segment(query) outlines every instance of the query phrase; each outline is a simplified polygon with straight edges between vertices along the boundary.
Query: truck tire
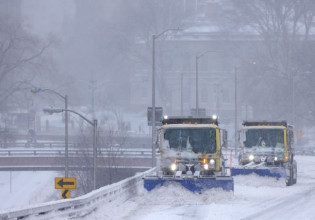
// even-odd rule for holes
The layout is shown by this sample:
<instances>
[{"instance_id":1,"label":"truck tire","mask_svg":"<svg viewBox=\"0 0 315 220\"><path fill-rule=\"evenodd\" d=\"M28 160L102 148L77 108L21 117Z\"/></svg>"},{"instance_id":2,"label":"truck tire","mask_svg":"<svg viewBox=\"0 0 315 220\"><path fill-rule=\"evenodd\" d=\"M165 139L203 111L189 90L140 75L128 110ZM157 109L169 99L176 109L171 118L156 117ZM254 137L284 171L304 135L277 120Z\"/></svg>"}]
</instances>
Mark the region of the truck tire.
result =
<instances>
[{"instance_id":1,"label":"truck tire","mask_svg":"<svg viewBox=\"0 0 315 220\"><path fill-rule=\"evenodd\" d=\"M297 182L297 164L295 160L293 162L293 184L296 184Z\"/></svg>"},{"instance_id":2,"label":"truck tire","mask_svg":"<svg viewBox=\"0 0 315 220\"><path fill-rule=\"evenodd\" d=\"M286 178L286 185L289 186L293 185L293 168L291 165L289 172L289 177Z\"/></svg>"}]
</instances>

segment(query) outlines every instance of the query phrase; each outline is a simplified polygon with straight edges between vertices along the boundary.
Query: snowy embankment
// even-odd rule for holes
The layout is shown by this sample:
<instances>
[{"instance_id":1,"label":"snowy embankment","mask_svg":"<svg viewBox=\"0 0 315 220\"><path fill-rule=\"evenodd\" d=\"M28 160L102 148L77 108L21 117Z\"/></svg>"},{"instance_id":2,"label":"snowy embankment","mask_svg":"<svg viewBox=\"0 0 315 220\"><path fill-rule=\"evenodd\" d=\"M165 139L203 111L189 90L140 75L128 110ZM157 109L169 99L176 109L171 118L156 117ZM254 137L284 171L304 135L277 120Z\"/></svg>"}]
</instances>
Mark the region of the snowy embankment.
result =
<instances>
[{"instance_id":1,"label":"snowy embankment","mask_svg":"<svg viewBox=\"0 0 315 220\"><path fill-rule=\"evenodd\" d=\"M95 211L83 219L191 219L266 219L270 218L285 219L315 219L315 210L313 207L315 203L315 157L305 156L297 156L296 159L298 163L298 181L297 185L286 188L284 180L277 180L273 178L261 177L255 175L245 176L239 176L234 178L235 184L234 194L217 190L212 190L199 194L192 193L184 189L177 185L170 185L156 189L151 192L147 192L139 185L139 193L129 200L122 199L118 199L108 203L99 205Z\"/></svg>"},{"instance_id":2,"label":"snowy embankment","mask_svg":"<svg viewBox=\"0 0 315 220\"><path fill-rule=\"evenodd\" d=\"M15 209L24 207L28 207L29 205L38 204L44 202L60 199L60 192L54 189L54 178L58 176L58 172L48 171L25 171L21 172L17 171L13 172L6 171L4 172L0 172L0 212L14 208Z\"/></svg>"}]
</instances>

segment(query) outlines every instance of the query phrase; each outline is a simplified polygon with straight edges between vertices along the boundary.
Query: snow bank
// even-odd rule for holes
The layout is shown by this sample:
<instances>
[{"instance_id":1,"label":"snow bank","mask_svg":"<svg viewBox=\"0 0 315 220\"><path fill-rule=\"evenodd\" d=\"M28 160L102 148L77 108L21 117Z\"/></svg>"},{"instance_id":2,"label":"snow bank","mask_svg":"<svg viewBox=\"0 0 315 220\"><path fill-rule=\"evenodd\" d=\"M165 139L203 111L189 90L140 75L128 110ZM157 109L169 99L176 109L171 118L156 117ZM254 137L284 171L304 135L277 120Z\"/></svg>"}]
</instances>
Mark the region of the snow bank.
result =
<instances>
[{"instance_id":1,"label":"snow bank","mask_svg":"<svg viewBox=\"0 0 315 220\"><path fill-rule=\"evenodd\" d=\"M5 171L7 172L2 171L4 172L0 172L0 211L6 211L10 209L22 208L27 206L44 202L56 200L60 198L60 192L54 189L54 178L58 176L57 172L49 171L33 171L13 172Z\"/></svg>"},{"instance_id":2,"label":"snow bank","mask_svg":"<svg viewBox=\"0 0 315 220\"><path fill-rule=\"evenodd\" d=\"M159 187L148 193L141 185L137 193L132 199L118 198L112 202L101 205L92 213L83 219L110 219L114 220L119 219L161 219L165 220L170 219L198 219L196 220L208 219L271 219L275 217L278 219L312 219L315 214L315 210L311 208L315 201L315 157L297 156L296 159L298 163L298 184L290 187L286 187L284 179L277 180L270 177L261 177L254 174L246 176L236 176L234 179L235 183L234 194L220 190L216 190L212 189L201 194L190 192L181 186L174 183ZM307 200L303 199L307 195Z\"/></svg>"}]
</instances>

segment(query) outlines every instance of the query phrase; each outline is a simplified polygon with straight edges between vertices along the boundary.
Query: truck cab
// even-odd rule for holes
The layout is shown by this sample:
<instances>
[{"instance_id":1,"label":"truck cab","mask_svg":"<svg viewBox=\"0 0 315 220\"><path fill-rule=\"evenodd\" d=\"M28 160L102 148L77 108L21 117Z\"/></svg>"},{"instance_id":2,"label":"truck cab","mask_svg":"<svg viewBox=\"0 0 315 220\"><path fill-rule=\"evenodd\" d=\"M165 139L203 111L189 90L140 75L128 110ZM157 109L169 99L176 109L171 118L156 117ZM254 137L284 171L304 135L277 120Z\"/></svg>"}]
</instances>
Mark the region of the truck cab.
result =
<instances>
[{"instance_id":1,"label":"truck cab","mask_svg":"<svg viewBox=\"0 0 315 220\"><path fill-rule=\"evenodd\" d=\"M205 176L213 175L225 176L225 162L221 150L223 146L226 146L227 140L227 135L226 131L219 128L217 117L168 117L162 121L162 127L160 128L159 139L159 148L160 156L157 161L158 173L159 176L172 175L184 175Z\"/></svg>"},{"instance_id":2,"label":"truck cab","mask_svg":"<svg viewBox=\"0 0 315 220\"><path fill-rule=\"evenodd\" d=\"M266 167L281 167L285 168L287 181L287 185L291 185L296 183L297 175L297 167L296 162L294 159L294 140L293 127L285 121L274 122L268 121L244 121L242 128L240 131L239 142L239 165L254 166L262 165Z\"/></svg>"}]
</instances>

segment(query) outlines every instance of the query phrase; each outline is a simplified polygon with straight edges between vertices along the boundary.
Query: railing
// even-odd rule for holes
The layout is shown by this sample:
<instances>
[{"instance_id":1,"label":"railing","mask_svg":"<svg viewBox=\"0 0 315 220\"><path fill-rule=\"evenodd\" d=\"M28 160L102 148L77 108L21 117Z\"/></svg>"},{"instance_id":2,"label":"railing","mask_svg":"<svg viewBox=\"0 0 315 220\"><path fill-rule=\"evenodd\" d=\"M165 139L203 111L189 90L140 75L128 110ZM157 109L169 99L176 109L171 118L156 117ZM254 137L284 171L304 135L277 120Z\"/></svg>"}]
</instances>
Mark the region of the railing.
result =
<instances>
[{"instance_id":1,"label":"railing","mask_svg":"<svg viewBox=\"0 0 315 220\"><path fill-rule=\"evenodd\" d=\"M294 149L294 154L297 155L314 156L315 156L315 147L299 147ZM225 155L225 154L229 155L232 150L232 154L235 155L235 149L233 148L224 149L226 148L222 149L223 154Z\"/></svg>"},{"instance_id":2,"label":"railing","mask_svg":"<svg viewBox=\"0 0 315 220\"><path fill-rule=\"evenodd\" d=\"M73 199L62 200L46 203L39 205L32 206L28 208L21 209L5 212L0 212L0 220L17 219L22 219L28 217L36 217L36 219L46 219L52 217L65 217L69 215L79 217L93 211L98 203L106 201L109 202L122 197L122 196L128 199L135 195L137 192L137 186L142 184L142 180L144 176L149 174L154 171L155 167L145 172L138 174L133 177L131 177L114 184L106 186L87 194Z\"/></svg>"},{"instance_id":3,"label":"railing","mask_svg":"<svg viewBox=\"0 0 315 220\"><path fill-rule=\"evenodd\" d=\"M33 148L25 149L16 149L0 149L0 157L53 157L64 156L65 152L64 153L64 148L42 149ZM135 158L151 158L152 154L152 149L145 149L141 148L137 149L130 149L102 148L98 150L98 157L121 157L126 158L130 157ZM93 156L93 149L87 150L81 150L77 148L71 148L68 152L68 157L77 157L83 154L86 156Z\"/></svg>"},{"instance_id":4,"label":"railing","mask_svg":"<svg viewBox=\"0 0 315 220\"><path fill-rule=\"evenodd\" d=\"M64 148L65 146L64 142L38 142L34 143L20 142L12 143L14 142L6 143L1 143L0 141L0 149L13 148L28 148L32 147L37 148ZM128 148L140 148L138 147L145 148L151 148L151 143L137 143L129 141L127 142L122 143L124 144L114 143L112 145L113 147ZM70 143L68 144L69 148L78 148L79 146L79 144L75 143Z\"/></svg>"},{"instance_id":5,"label":"railing","mask_svg":"<svg viewBox=\"0 0 315 220\"><path fill-rule=\"evenodd\" d=\"M27 148L31 147L46 148L64 147L65 146L64 142L38 142L34 143L22 142L10 142L8 143L0 143L0 149L3 148ZM75 143L68 143L69 147L76 147L79 146Z\"/></svg>"},{"instance_id":6,"label":"railing","mask_svg":"<svg viewBox=\"0 0 315 220\"><path fill-rule=\"evenodd\" d=\"M0 149L0 157L53 157L64 156L65 152L63 147L56 147L49 149L40 148L36 148L32 147L33 148L10 148ZM116 156L114 157L131 158L152 158L152 150L148 148L118 148L112 147L114 148L102 148L98 149L98 157L111 157ZM92 149L88 150L83 150L79 148L70 148L68 152L69 157L77 157L83 154L87 156L93 156L93 152ZM304 155L315 156L315 148L305 147L301 147L295 150L295 155ZM227 149L222 149L223 154L229 153L232 151L234 156L235 148L229 148Z\"/></svg>"}]
</instances>

